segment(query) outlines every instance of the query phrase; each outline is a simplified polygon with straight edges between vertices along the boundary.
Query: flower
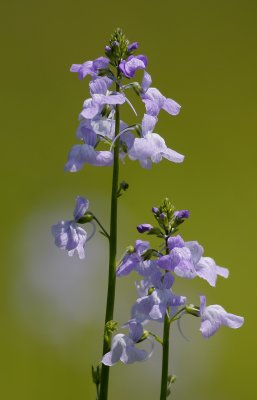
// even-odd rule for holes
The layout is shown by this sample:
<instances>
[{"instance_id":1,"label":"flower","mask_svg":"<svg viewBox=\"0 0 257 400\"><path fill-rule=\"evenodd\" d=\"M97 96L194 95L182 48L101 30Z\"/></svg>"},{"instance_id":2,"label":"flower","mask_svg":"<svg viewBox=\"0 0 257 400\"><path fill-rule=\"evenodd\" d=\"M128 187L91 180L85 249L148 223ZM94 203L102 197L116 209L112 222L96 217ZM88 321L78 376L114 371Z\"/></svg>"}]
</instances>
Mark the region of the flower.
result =
<instances>
[{"instance_id":1,"label":"flower","mask_svg":"<svg viewBox=\"0 0 257 400\"><path fill-rule=\"evenodd\" d=\"M100 57L96 59L97 60L84 62L83 64L72 64L71 68L70 69L71 72L77 72L80 80L84 79L87 75L91 75L92 77L96 77L99 69L104 69L108 68L109 64L109 59L105 57Z\"/></svg>"},{"instance_id":2,"label":"flower","mask_svg":"<svg viewBox=\"0 0 257 400\"><path fill-rule=\"evenodd\" d=\"M182 296L177 296L172 293L171 288L174 281L174 277L167 271L163 276L160 270L156 270L150 277L147 282L141 281L141 285L143 289L143 291L148 288L153 288L152 293L138 298L136 302L132 308L132 318L142 323L149 320L163 321L164 316L168 307L175 307L183 305L186 301L186 297ZM142 289L139 287L140 293Z\"/></svg>"},{"instance_id":3,"label":"flower","mask_svg":"<svg viewBox=\"0 0 257 400\"><path fill-rule=\"evenodd\" d=\"M72 256L76 250L80 259L85 258L85 253L84 246L86 242L87 236L87 232L76 224L85 213L89 206L89 201L82 197L78 196L76 199L76 203L74 211L74 220L64 221L60 221L56 224L52 226L51 230L54 237L56 246L60 248L68 251L68 255Z\"/></svg>"},{"instance_id":4,"label":"flower","mask_svg":"<svg viewBox=\"0 0 257 400\"><path fill-rule=\"evenodd\" d=\"M118 104L122 104L126 101L126 97L123 93L119 93L113 92L108 91L108 87L113 83L112 80L106 77L98 77L90 82L89 86L90 88L90 93L93 98L86 99L83 105L83 109L80 114L80 118L92 119L93 118L100 115L104 105L110 105L112 106Z\"/></svg>"},{"instance_id":5,"label":"flower","mask_svg":"<svg viewBox=\"0 0 257 400\"><path fill-rule=\"evenodd\" d=\"M123 258L121 262L116 271L116 275L119 277L128 275L133 269L143 276L147 276L151 274L156 267L155 261L151 260L143 260L142 256L149 248L149 241L136 240L135 245L133 252L127 252Z\"/></svg>"},{"instance_id":6,"label":"flower","mask_svg":"<svg viewBox=\"0 0 257 400\"><path fill-rule=\"evenodd\" d=\"M113 163L113 154L112 149L115 136L115 120L112 118L114 113L111 113L108 118L97 115L91 119L84 119L81 121L77 130L77 138L83 141L83 144L74 145L68 155L68 160L65 166L65 171L76 172L82 168L85 163L86 163L96 166L111 166ZM121 130L120 134L120 151L119 155L122 161L132 146L134 141L134 136L128 130L128 126L122 121L120 121L120 126ZM101 141L108 145L110 150L103 150L99 151L95 149Z\"/></svg>"},{"instance_id":7,"label":"flower","mask_svg":"<svg viewBox=\"0 0 257 400\"><path fill-rule=\"evenodd\" d=\"M146 113L153 116L157 116L162 108L163 109L170 114L175 116L175 115L179 114L181 106L173 100L162 95L160 91L155 88L151 88L150 86L152 82L151 76L145 70L141 86L142 90L141 97L142 100L145 104L146 109Z\"/></svg>"},{"instance_id":8,"label":"flower","mask_svg":"<svg viewBox=\"0 0 257 400\"><path fill-rule=\"evenodd\" d=\"M143 334L143 328L141 324L133 320L128 322L129 330L129 335L121 334L114 335L111 346L111 351L103 356L102 363L108 366L112 366L120 360L125 364L129 364L133 363L137 361L145 361L151 356L152 352L148 353L144 350L136 348L135 345L142 338Z\"/></svg>"},{"instance_id":9,"label":"flower","mask_svg":"<svg viewBox=\"0 0 257 400\"><path fill-rule=\"evenodd\" d=\"M146 56L142 55L134 56L132 55L127 58L127 60L122 60L119 65L119 68L125 77L130 78L134 77L136 70L141 69L145 69L147 66L148 61L147 60Z\"/></svg>"},{"instance_id":10,"label":"flower","mask_svg":"<svg viewBox=\"0 0 257 400\"><path fill-rule=\"evenodd\" d=\"M227 313L224 308L219 305L211 305L206 308L206 296L200 296L200 307L201 325L200 330L204 338L208 338L214 334L220 327L222 325L224 325L234 329L240 328L244 322L244 318L230 313Z\"/></svg>"},{"instance_id":11,"label":"flower","mask_svg":"<svg viewBox=\"0 0 257 400\"><path fill-rule=\"evenodd\" d=\"M153 132L153 130L157 121L156 117L146 114L145 113L142 122L142 138L135 138L133 145L128 152L129 157L133 160L139 160L142 167L149 169L151 166L152 162L157 163L161 161L163 157L167 159L176 163L180 163L184 161L184 156L171 149L167 147L163 138L159 135Z\"/></svg>"},{"instance_id":12,"label":"flower","mask_svg":"<svg viewBox=\"0 0 257 400\"><path fill-rule=\"evenodd\" d=\"M203 247L196 241L191 241L185 242L180 235L168 238L168 247L170 251L168 255L163 256L158 259L157 263L162 269L174 271L176 275L184 278L191 279L198 276L206 280L211 286L215 286L218 274L219 275L227 279L229 273L228 269L217 265L213 259L209 257L202 257L203 251Z\"/></svg>"},{"instance_id":13,"label":"flower","mask_svg":"<svg viewBox=\"0 0 257 400\"><path fill-rule=\"evenodd\" d=\"M70 151L68 155L68 160L65 166L65 171L76 172L82 168L85 163L87 163L96 166L111 166L113 163L113 156L112 152L108 151L96 151L93 146L86 144L81 145L74 145Z\"/></svg>"}]
</instances>

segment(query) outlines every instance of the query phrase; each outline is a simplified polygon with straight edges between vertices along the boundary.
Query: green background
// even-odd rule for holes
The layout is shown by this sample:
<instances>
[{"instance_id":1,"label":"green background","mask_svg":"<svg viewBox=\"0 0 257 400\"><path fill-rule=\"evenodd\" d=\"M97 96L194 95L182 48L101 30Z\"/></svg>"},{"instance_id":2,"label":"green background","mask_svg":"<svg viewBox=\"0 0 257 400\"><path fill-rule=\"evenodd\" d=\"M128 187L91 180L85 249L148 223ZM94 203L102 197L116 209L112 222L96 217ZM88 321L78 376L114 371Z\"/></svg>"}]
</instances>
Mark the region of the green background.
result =
<instances>
[{"instance_id":1,"label":"green background","mask_svg":"<svg viewBox=\"0 0 257 400\"><path fill-rule=\"evenodd\" d=\"M138 163L127 160L121 168L121 178L130 182L130 190L120 199L119 224L119 254L138 237L135 227L138 223L153 222L150 212L152 205L158 205L164 196L169 196L178 209L189 208L192 216L180 230L185 240L197 240L205 247L205 254L214 258L218 264L230 268L229 280L220 278L214 290L201 280L175 282L175 291L188 296L189 301L197 303L199 293L207 294L207 304L221 304L228 311L245 317L245 325L239 330L222 329L209 340L204 340L199 333L199 320L187 317L182 322L182 330L191 342L183 339L174 325L171 348L171 368L178 378L173 388L173 399L210 400L253 399L256 383L256 83L257 2L253 0L173 1L107 1L11 0L1 5L1 147L1 219L2 271L0 283L1 309L1 399L48 400L94 399L94 388L91 383L90 368L100 359L107 271L107 246L103 237L96 236L87 246L87 260L82 262L55 248L50 232L50 225L60 219L70 219L77 194L89 197L92 209L108 226L111 169L87 166L77 174L64 173L63 168L69 150L76 142L75 133L83 100L88 96L88 77L82 83L69 70L71 64L93 59L101 55L110 35L117 26L122 27L131 41L140 41L140 53L147 54L149 61L148 70L153 78L153 85L182 105L181 114L175 118L161 111L156 131L162 135L170 147L187 156L183 165L172 164L165 160L148 171L141 168ZM117 365L111 371L110 399L158 399L160 376L160 348L156 345L155 353L149 362L129 366ZM134 276L118 280L116 318L122 324L128 319L130 307L135 298ZM136 119L127 105L122 108L122 118L129 124ZM142 118L143 108L131 92L131 99Z\"/></svg>"}]
</instances>

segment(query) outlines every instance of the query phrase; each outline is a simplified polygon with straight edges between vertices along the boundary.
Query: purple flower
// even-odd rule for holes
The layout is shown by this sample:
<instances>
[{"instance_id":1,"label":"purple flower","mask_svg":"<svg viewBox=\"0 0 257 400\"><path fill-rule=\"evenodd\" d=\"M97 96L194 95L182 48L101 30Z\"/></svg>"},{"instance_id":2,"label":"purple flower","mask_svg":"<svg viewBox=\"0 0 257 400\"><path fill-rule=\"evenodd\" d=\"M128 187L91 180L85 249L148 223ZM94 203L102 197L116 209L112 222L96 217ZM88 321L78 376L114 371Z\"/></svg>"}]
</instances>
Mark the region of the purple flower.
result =
<instances>
[{"instance_id":1,"label":"purple flower","mask_svg":"<svg viewBox=\"0 0 257 400\"><path fill-rule=\"evenodd\" d=\"M76 133L77 138L84 141L87 145L95 146L98 140L104 140L105 138L113 140L115 133L115 121L112 116L107 117L97 116L92 119L83 119L80 123ZM122 126L122 121L121 124Z\"/></svg>"},{"instance_id":2,"label":"purple flower","mask_svg":"<svg viewBox=\"0 0 257 400\"><path fill-rule=\"evenodd\" d=\"M73 215L74 215L74 220L77 222L83 217L89 207L89 201L86 199L80 196L77 196L76 201L76 203Z\"/></svg>"},{"instance_id":3,"label":"purple flower","mask_svg":"<svg viewBox=\"0 0 257 400\"><path fill-rule=\"evenodd\" d=\"M138 42L135 42L131 43L128 47L128 52L131 53L136 50L139 46L139 43Z\"/></svg>"},{"instance_id":4,"label":"purple flower","mask_svg":"<svg viewBox=\"0 0 257 400\"><path fill-rule=\"evenodd\" d=\"M113 163L112 142L115 136L115 120L112 118L113 114L111 113L108 118L97 115L92 119L83 119L80 123L76 134L78 139L82 140L84 143L73 146L68 155L68 160L65 166L65 171L76 172L82 168L85 163L86 163L96 166L111 166ZM132 146L134 141L134 135L125 129L128 127L123 121L120 121L120 127L121 131L120 140L120 152L119 156L123 160L127 153ZM96 148L99 142L103 142L109 145L110 150L104 150L98 151ZM121 133L124 129L125 133Z\"/></svg>"},{"instance_id":5,"label":"purple flower","mask_svg":"<svg viewBox=\"0 0 257 400\"><path fill-rule=\"evenodd\" d=\"M68 155L68 160L65 166L65 171L76 172L80 170L86 162L87 163L96 166L111 166L113 163L113 153L109 151L96 151L93 146L86 144L80 145L74 145Z\"/></svg>"},{"instance_id":6,"label":"purple flower","mask_svg":"<svg viewBox=\"0 0 257 400\"><path fill-rule=\"evenodd\" d=\"M198 276L206 280L211 286L215 286L218 274L219 275L227 279L229 273L228 269L218 266L212 258L206 257L202 257L203 251L203 247L196 241L185 242L180 235L168 238L168 247L170 251L168 255L163 256L158 259L157 263L161 268L175 272L175 274L183 278L192 279Z\"/></svg>"},{"instance_id":7,"label":"purple flower","mask_svg":"<svg viewBox=\"0 0 257 400\"><path fill-rule=\"evenodd\" d=\"M217 276L220 276L226 279L229 275L229 270L226 268L218 266L212 258L208 257L202 257L203 251L203 247L199 245L197 241L188 241L190 242L185 242L185 246L190 250L196 273L196 275L207 281L213 288L216 284Z\"/></svg>"},{"instance_id":8,"label":"purple flower","mask_svg":"<svg viewBox=\"0 0 257 400\"><path fill-rule=\"evenodd\" d=\"M133 318L142 323L149 320L163 321L164 316L168 307L176 307L185 304L186 300L185 296L177 296L172 293L171 288L174 281L174 277L168 272L163 276L160 270L156 270L150 277L151 285L153 289L154 289L150 295L146 295L138 299L132 308L132 318ZM149 279L147 282L149 288Z\"/></svg>"},{"instance_id":9,"label":"purple flower","mask_svg":"<svg viewBox=\"0 0 257 400\"><path fill-rule=\"evenodd\" d=\"M125 364L130 364L138 361L142 361L146 360L151 356L152 352L148 353L144 350L135 348L135 345L141 338L143 334L143 328L141 324L135 321L131 321L128 323L129 329L129 335L122 334L118 334L113 337L111 347L111 351L103 356L102 363L108 366L112 366L118 362L119 360Z\"/></svg>"},{"instance_id":10,"label":"purple flower","mask_svg":"<svg viewBox=\"0 0 257 400\"><path fill-rule=\"evenodd\" d=\"M148 232L153 229L153 226L149 224L140 224L142 225L138 225L137 228L137 229L139 233L143 233Z\"/></svg>"},{"instance_id":11,"label":"purple flower","mask_svg":"<svg viewBox=\"0 0 257 400\"><path fill-rule=\"evenodd\" d=\"M83 216L88 208L89 204L88 200L82 197L78 196L76 199L76 205L74 211L74 220L64 221L60 221L56 224L52 226L52 233L55 238L55 243L57 247L67 250L69 257L73 255L76 250L80 259L85 258L85 253L84 246L87 238L87 234L85 230L78 226L76 222Z\"/></svg>"},{"instance_id":12,"label":"purple flower","mask_svg":"<svg viewBox=\"0 0 257 400\"><path fill-rule=\"evenodd\" d=\"M127 60L123 60L119 65L119 68L125 77L130 78L134 77L136 70L141 69L145 69L147 66L147 59L144 55L132 56L132 55L128 57Z\"/></svg>"},{"instance_id":13,"label":"purple flower","mask_svg":"<svg viewBox=\"0 0 257 400\"><path fill-rule=\"evenodd\" d=\"M90 82L89 87L90 85L90 93L93 98L86 99L83 105L83 109L80 115L81 118L91 119L97 117L95 116L99 116L105 104L111 105L122 104L126 101L125 95L123 93L109 92L108 88L112 83L111 79L104 77L98 77L98 78Z\"/></svg>"},{"instance_id":14,"label":"purple flower","mask_svg":"<svg viewBox=\"0 0 257 400\"><path fill-rule=\"evenodd\" d=\"M153 130L157 121L156 117L146 114L145 114L143 118L142 125L142 138L136 138L132 147L128 153L131 160L139 160L142 167L150 169L152 162L157 163L161 161L163 157L171 161L176 163L180 163L184 160L184 156L171 149L167 147L163 138L159 135L153 132Z\"/></svg>"},{"instance_id":15,"label":"purple flower","mask_svg":"<svg viewBox=\"0 0 257 400\"><path fill-rule=\"evenodd\" d=\"M174 214L175 218L178 219L182 219L189 218L190 214L188 210L181 210L179 211L175 211Z\"/></svg>"},{"instance_id":16,"label":"purple flower","mask_svg":"<svg viewBox=\"0 0 257 400\"><path fill-rule=\"evenodd\" d=\"M87 75L91 75L94 79L96 77L99 69L104 69L108 68L109 64L109 60L105 57L100 57L93 61L88 61L82 64L72 64L71 68L70 69L71 72L77 72L80 80L84 79Z\"/></svg>"},{"instance_id":17,"label":"purple flower","mask_svg":"<svg viewBox=\"0 0 257 400\"><path fill-rule=\"evenodd\" d=\"M141 86L142 90L141 98L145 105L146 109L146 113L153 116L157 116L162 108L164 110L172 115L177 115L180 111L181 106L173 100L162 95L160 91L155 88L151 88L150 86L152 82L151 76L145 71Z\"/></svg>"},{"instance_id":18,"label":"purple flower","mask_svg":"<svg viewBox=\"0 0 257 400\"><path fill-rule=\"evenodd\" d=\"M149 248L149 242L140 240L137 240L135 243L134 252L130 253L126 253L116 271L117 276L119 277L128 275L133 269L143 276L147 276L151 274L156 267L155 261L149 260L145 260L141 257Z\"/></svg>"},{"instance_id":19,"label":"purple flower","mask_svg":"<svg viewBox=\"0 0 257 400\"><path fill-rule=\"evenodd\" d=\"M230 313L227 313L224 308L219 305L211 305L206 308L206 296L200 296L200 307L201 325L200 330L204 338L208 338L214 334L220 327L222 325L224 325L234 329L240 328L244 322L244 318Z\"/></svg>"}]
</instances>

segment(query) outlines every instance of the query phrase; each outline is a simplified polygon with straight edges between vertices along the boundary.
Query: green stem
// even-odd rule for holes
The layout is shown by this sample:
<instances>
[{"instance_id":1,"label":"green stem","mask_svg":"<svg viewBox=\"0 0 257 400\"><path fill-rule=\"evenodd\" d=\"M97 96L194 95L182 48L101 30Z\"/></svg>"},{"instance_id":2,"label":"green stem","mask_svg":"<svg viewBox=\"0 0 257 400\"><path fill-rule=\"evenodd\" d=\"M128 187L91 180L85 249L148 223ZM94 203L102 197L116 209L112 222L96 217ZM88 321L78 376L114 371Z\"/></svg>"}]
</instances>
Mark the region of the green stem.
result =
<instances>
[{"instance_id":1,"label":"green stem","mask_svg":"<svg viewBox=\"0 0 257 400\"><path fill-rule=\"evenodd\" d=\"M168 375L169 363L169 343L170 323L169 312L169 308L167 308L166 313L164 319L163 338L162 343L163 341L162 356L162 370L161 385L160 400L166 400L167 398ZM169 254L167 239L168 241L167 237L165 241L166 245L166 254Z\"/></svg>"},{"instance_id":2,"label":"green stem","mask_svg":"<svg viewBox=\"0 0 257 400\"><path fill-rule=\"evenodd\" d=\"M168 378L169 358L169 341L170 323L168 314L166 312L164 320L163 338L163 342L162 363L162 368L161 387L160 400L166 400L167 398L167 392Z\"/></svg>"},{"instance_id":3,"label":"green stem","mask_svg":"<svg viewBox=\"0 0 257 400\"><path fill-rule=\"evenodd\" d=\"M93 218L102 230L102 234L103 232L105 236L110 240L110 236L105 229L98 219L94 216L93 217Z\"/></svg>"},{"instance_id":4,"label":"green stem","mask_svg":"<svg viewBox=\"0 0 257 400\"><path fill-rule=\"evenodd\" d=\"M112 189L111 206L110 229L109 252L109 267L108 284L106 308L105 321L105 326L103 342L103 355L110 351L111 332L106 331L106 324L113 319L114 304L115 298L116 270L117 235L117 196L118 188L119 166L119 139L117 139L114 146L114 159L113 168ZM108 400L109 367L107 365L102 364L100 386L99 400ZM116 105L115 110L115 137L119 134L120 128L120 116L119 105ZM119 85L116 83L116 92L120 91Z\"/></svg>"}]
</instances>

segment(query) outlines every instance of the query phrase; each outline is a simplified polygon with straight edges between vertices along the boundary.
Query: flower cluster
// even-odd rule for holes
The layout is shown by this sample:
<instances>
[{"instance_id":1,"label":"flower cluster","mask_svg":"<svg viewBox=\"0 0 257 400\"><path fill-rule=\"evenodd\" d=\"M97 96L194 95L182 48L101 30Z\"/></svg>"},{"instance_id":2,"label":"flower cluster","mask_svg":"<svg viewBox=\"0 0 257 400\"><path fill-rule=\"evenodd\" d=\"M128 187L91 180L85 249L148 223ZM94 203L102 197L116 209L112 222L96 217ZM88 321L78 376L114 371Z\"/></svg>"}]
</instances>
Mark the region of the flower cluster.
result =
<instances>
[{"instance_id":1,"label":"flower cluster","mask_svg":"<svg viewBox=\"0 0 257 400\"><path fill-rule=\"evenodd\" d=\"M143 168L150 168L152 163L159 163L163 157L173 162L178 163L183 162L184 156L169 148L162 137L154 131L161 108L172 115L177 115L180 110L179 103L162 95L158 89L151 87L152 79L146 70L148 63L146 56L133 54L138 47L138 42L130 44L119 28L111 38L109 45L105 47L106 57L100 57L93 61L87 61L82 64L73 64L70 71L78 73L78 77L83 80L88 74L91 78L89 85L90 98L85 99L79 117L80 122L76 135L80 143L73 146L68 155L68 160L65 166L66 171L75 172L81 169L86 163L96 166L111 166L113 162L113 153L114 145L119 146L119 154L122 161L127 156L132 160L138 160ZM140 124L129 126L121 120L119 132L115 131L116 106L128 102L135 112L134 108L124 92L132 87L144 104L146 111ZM138 82L123 82L133 79L137 70L144 70L141 86Z\"/></svg>"},{"instance_id":2,"label":"flower cluster","mask_svg":"<svg viewBox=\"0 0 257 400\"><path fill-rule=\"evenodd\" d=\"M79 124L76 134L79 143L73 146L69 153L65 167L65 171L78 172L86 164L97 166L113 166L110 229L109 234L93 213L88 211L89 201L81 196L77 197L72 220L63 220L52 226L52 231L56 246L67 251L69 256L77 252L80 259L85 258L85 244L95 232L94 221L99 225L100 231L109 241L110 248L108 282L102 364L92 368L92 375L97 391L97 399L107 399L108 377L108 367L120 361L126 364L147 360L152 354L154 340L162 344L165 361L162 366L161 399L166 399L169 393L169 386L173 381L173 377L168 375L169 325L186 314L201 318L200 330L204 338L210 337L223 325L236 329L243 325L243 317L228 313L219 305L206 306L206 298L201 294L199 306L188 304L187 296L176 294L173 290L175 280L183 278L190 280L198 277L206 281L210 286L215 287L218 276L227 278L229 274L228 269L217 265L213 258L204 256L204 248L196 241L186 241L177 233L180 225L189 217L189 210L178 210L165 198L160 207L151 208L156 224L143 223L137 226L137 231L141 234L145 233L161 240L159 248L152 248L149 241L136 240L134 246L128 247L117 267L115 263L117 250L117 200L130 186L123 180L119 185L119 160L124 162L127 156L130 160L137 160L143 168L149 169L153 163L158 163L164 158L175 163L183 162L184 156L168 147L163 139L155 130L161 109L174 116L180 113L180 105L170 98L165 97L158 89L152 86L152 78L147 71L148 61L146 55L134 55L139 47L138 42L129 43L121 30L117 28L105 49L105 55L94 60L72 65L70 71L76 73L81 80L90 75L89 90L90 96L84 102L79 115ZM118 333L112 337L117 325L113 318L115 291L115 279L129 274L135 271L141 279L135 282L137 298L131 309L130 319L123 327L128 329L128 334ZM132 89L146 107L143 115L138 124L130 125L120 119L120 107L127 102L132 110L137 114L127 94ZM150 321L163 323L163 339L143 327ZM94 228L90 237L80 224L92 223ZM139 342L145 344L145 340L151 341L150 350L138 347ZM135 78L141 69L140 84Z\"/></svg>"},{"instance_id":3,"label":"flower cluster","mask_svg":"<svg viewBox=\"0 0 257 400\"><path fill-rule=\"evenodd\" d=\"M233 328L239 328L243 323L243 317L238 316L228 313L220 305L213 305L206 307L206 301L205 296L200 296L200 307L186 305L188 299L184 296L175 294L173 290L175 276L187 279L199 277L205 280L212 286L216 285L217 275L227 279L229 273L228 269L217 265L212 258L203 256L203 247L196 241L184 241L180 235L176 234L178 227L189 215L188 210L176 211L168 199L165 199L159 208L153 207L152 211L159 226L155 227L150 224L142 224L137 227L138 232L142 233L146 232L151 235L155 235L165 241L162 251L151 248L148 241L137 240L134 246L129 247L117 268L117 277L123 277L135 270L143 279L136 282L136 286L138 297L131 310L131 318L128 325L131 331L131 325L136 326L141 335L131 337L131 332L129 335L130 339L123 340L126 335L117 334L114 338L110 352L105 355L102 362L107 365L112 365L120 360L124 363L135 361L142 361L147 358L144 352L144 357L132 357L135 351L135 344L149 337L150 333L142 328L149 321L163 322L166 314L170 324L186 313L202 318L200 330L204 338L210 337L223 325ZM131 357L123 357L128 353Z\"/></svg>"}]
</instances>

